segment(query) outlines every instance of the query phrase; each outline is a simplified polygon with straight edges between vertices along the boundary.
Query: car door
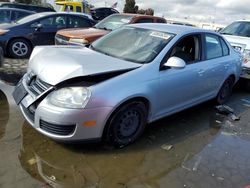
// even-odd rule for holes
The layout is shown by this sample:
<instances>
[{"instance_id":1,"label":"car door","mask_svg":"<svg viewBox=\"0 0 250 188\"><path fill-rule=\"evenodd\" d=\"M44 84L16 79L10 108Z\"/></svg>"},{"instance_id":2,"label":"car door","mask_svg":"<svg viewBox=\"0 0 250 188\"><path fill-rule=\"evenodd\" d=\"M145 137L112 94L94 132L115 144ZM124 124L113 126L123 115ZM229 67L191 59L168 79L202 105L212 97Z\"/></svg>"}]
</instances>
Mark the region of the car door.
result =
<instances>
[{"instance_id":1,"label":"car door","mask_svg":"<svg viewBox=\"0 0 250 188\"><path fill-rule=\"evenodd\" d=\"M162 63L165 63L171 57L178 57L182 59L186 62L186 66L180 69L174 68L170 68L163 70L159 70L159 87L157 93L158 97L157 108L157 117L164 116L176 112L200 102L203 97L203 93L202 89L204 79L202 74L198 71L202 68L202 53L201 36L202 35L198 34L186 36L178 41L167 54Z\"/></svg>"},{"instance_id":2,"label":"car door","mask_svg":"<svg viewBox=\"0 0 250 188\"><path fill-rule=\"evenodd\" d=\"M213 34L207 33L208 34L204 34L204 51L205 59L202 63L202 66L200 70L205 78L209 78L208 79L204 79L204 83L202 87L204 93L208 96L212 96L217 94L220 87L223 82L227 77L228 74L227 71L231 63L232 63L229 54L229 50L227 46L222 38L218 36Z\"/></svg>"},{"instance_id":3,"label":"car door","mask_svg":"<svg viewBox=\"0 0 250 188\"><path fill-rule=\"evenodd\" d=\"M65 29L66 27L66 16L64 15L55 15L47 17L34 22L29 26L32 28L33 28L32 38L32 42L36 45L53 45L54 43L54 38L57 31L61 29Z\"/></svg>"}]
</instances>

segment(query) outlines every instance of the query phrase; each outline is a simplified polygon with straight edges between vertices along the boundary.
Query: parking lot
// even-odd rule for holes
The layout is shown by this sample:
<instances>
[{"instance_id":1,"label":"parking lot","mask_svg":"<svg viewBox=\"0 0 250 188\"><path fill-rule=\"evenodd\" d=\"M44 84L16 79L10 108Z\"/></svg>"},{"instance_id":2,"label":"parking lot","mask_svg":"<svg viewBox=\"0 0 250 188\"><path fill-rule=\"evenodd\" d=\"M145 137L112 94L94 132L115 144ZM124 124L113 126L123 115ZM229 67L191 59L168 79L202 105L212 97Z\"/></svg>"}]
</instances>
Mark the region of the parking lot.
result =
<instances>
[{"instance_id":1,"label":"parking lot","mask_svg":"<svg viewBox=\"0 0 250 188\"><path fill-rule=\"evenodd\" d=\"M234 110L234 114L241 118L237 121L227 115L220 114L215 109L212 101L200 105L153 123L148 126L144 135L134 144L122 149L115 149L103 143L70 145L60 144L36 132L24 119L16 105L11 94L18 79L25 72L27 61L6 59L5 68L0 70L0 151L0 187L116 187L177 187L208 187L243 188L250 185L250 161L249 157L250 153L250 100L249 93L239 88L235 88L231 100L226 104Z\"/></svg>"}]
</instances>

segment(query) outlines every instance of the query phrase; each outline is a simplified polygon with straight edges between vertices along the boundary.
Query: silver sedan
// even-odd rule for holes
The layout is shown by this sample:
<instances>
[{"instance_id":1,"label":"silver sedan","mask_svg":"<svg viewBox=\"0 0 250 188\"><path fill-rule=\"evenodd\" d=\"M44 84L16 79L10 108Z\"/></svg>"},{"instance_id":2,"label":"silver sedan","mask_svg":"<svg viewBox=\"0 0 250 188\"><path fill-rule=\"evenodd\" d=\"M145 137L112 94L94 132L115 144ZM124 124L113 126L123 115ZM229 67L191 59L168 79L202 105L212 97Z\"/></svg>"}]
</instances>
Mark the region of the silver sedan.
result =
<instances>
[{"instance_id":1,"label":"silver sedan","mask_svg":"<svg viewBox=\"0 0 250 188\"><path fill-rule=\"evenodd\" d=\"M104 139L116 146L125 146L135 141L143 132L147 124L205 101L215 98L218 103L224 103L229 99L233 86L237 81L241 72L241 56L231 48L222 36L216 33L191 27L163 24L140 24L126 26L114 31L98 40L88 47L70 46L35 47L30 59L28 71L17 86L13 94L15 100L27 121L38 131L54 140L63 141L97 140Z\"/></svg>"}]
</instances>

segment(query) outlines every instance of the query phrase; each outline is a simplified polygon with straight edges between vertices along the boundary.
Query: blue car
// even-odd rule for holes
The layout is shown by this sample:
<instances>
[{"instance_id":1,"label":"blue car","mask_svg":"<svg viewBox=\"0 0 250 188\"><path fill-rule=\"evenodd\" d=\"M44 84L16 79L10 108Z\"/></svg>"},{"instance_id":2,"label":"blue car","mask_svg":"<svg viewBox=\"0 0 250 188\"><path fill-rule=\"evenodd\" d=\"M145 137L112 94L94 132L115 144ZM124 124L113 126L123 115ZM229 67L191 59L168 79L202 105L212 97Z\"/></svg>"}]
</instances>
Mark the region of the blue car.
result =
<instances>
[{"instance_id":1,"label":"blue car","mask_svg":"<svg viewBox=\"0 0 250 188\"><path fill-rule=\"evenodd\" d=\"M29 15L36 13L32 11L22 10L24 9L10 8L0 8L0 24L5 23L9 23L17 21L17 20Z\"/></svg>"},{"instance_id":2,"label":"blue car","mask_svg":"<svg viewBox=\"0 0 250 188\"><path fill-rule=\"evenodd\" d=\"M56 32L61 29L72 28L76 28L80 27L82 28L91 27L95 24L94 20L80 13L66 12L60 12L62 13L54 12L45 12L41 13L36 13L21 19L14 23L4 24L0 24L0 46L4 50L4 54L10 56L14 58L25 58L29 57L34 47L38 45L53 45Z\"/></svg>"}]
</instances>

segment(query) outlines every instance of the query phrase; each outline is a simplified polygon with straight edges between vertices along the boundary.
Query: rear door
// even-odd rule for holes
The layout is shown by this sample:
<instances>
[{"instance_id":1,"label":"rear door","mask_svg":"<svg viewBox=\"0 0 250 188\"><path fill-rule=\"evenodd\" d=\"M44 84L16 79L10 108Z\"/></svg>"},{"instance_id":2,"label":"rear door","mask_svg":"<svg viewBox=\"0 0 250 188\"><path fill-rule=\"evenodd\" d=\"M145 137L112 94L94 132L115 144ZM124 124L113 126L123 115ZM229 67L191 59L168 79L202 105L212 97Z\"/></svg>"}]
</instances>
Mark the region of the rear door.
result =
<instances>
[{"instance_id":1,"label":"rear door","mask_svg":"<svg viewBox=\"0 0 250 188\"><path fill-rule=\"evenodd\" d=\"M202 88L204 93L208 95L216 95L223 82L226 78L228 74L227 71L232 62L231 63L231 59L229 55L229 49L225 42L222 38L218 36L213 34L207 33L208 34L204 34L204 50L205 59L202 63L202 67L201 67L200 71L206 79L204 79L204 83Z\"/></svg>"}]
</instances>

